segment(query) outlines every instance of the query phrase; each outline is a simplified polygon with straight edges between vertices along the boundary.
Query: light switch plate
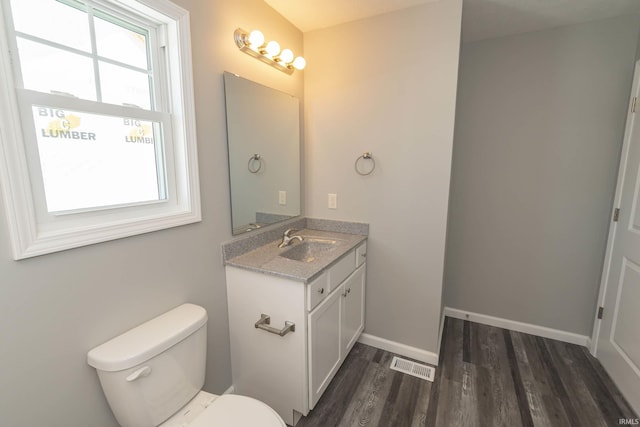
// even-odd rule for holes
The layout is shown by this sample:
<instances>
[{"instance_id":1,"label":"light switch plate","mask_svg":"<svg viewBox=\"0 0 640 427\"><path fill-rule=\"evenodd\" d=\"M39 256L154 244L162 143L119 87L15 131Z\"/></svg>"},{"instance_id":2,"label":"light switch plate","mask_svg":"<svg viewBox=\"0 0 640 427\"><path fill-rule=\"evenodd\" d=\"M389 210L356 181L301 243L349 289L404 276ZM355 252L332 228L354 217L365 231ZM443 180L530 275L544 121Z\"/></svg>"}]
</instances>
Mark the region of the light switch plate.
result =
<instances>
[{"instance_id":1,"label":"light switch plate","mask_svg":"<svg viewBox=\"0 0 640 427\"><path fill-rule=\"evenodd\" d=\"M328 208L331 209L337 209L337 194L328 193Z\"/></svg>"},{"instance_id":2,"label":"light switch plate","mask_svg":"<svg viewBox=\"0 0 640 427\"><path fill-rule=\"evenodd\" d=\"M279 204L282 205L286 205L286 200L287 192L285 191L279 191Z\"/></svg>"}]
</instances>

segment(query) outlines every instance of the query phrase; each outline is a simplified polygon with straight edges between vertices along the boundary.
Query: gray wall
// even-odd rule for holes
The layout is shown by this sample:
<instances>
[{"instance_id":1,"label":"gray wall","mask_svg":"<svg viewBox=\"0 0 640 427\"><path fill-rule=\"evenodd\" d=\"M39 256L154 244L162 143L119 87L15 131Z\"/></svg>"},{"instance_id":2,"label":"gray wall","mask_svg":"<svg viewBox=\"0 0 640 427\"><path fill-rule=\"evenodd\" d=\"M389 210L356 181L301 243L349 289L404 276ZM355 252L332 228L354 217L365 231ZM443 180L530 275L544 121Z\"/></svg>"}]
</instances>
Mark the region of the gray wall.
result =
<instances>
[{"instance_id":1,"label":"gray wall","mask_svg":"<svg viewBox=\"0 0 640 427\"><path fill-rule=\"evenodd\" d=\"M605 249L638 37L638 15L544 31L465 44L462 49L455 135L451 199L446 257L445 304L450 307L590 336Z\"/></svg>"},{"instance_id":2,"label":"gray wall","mask_svg":"<svg viewBox=\"0 0 640 427\"><path fill-rule=\"evenodd\" d=\"M0 209L0 426L33 427L111 427L117 425L102 394L95 371L86 364L86 354L89 349L142 322L184 302L203 305L209 313L206 391L221 393L231 385L228 328L224 271L221 262L220 243L231 239L223 81L222 72L227 70L302 98L303 78L301 72L288 76L240 52L233 42L233 33L236 27L256 28L297 52L302 52L302 34L260 0L221 0L215 1L175 0L191 12L200 178L204 220L200 223L15 262L11 258L4 205Z\"/></svg>"},{"instance_id":3,"label":"gray wall","mask_svg":"<svg viewBox=\"0 0 640 427\"><path fill-rule=\"evenodd\" d=\"M444 250L452 148L461 18L461 0L445 0L304 34L305 52L310 65L305 72L306 180L306 211L312 217L368 222L370 226L368 253L365 333L429 352L437 352L444 262ZM372 151L377 167L371 175L364 177L354 172L354 161L365 151ZM335 211L327 208L327 193L337 193L338 207Z\"/></svg>"},{"instance_id":4,"label":"gray wall","mask_svg":"<svg viewBox=\"0 0 640 427\"><path fill-rule=\"evenodd\" d=\"M639 33L638 45L637 43L636 54L635 56L636 62L639 58L640 60L640 35Z\"/></svg>"}]
</instances>

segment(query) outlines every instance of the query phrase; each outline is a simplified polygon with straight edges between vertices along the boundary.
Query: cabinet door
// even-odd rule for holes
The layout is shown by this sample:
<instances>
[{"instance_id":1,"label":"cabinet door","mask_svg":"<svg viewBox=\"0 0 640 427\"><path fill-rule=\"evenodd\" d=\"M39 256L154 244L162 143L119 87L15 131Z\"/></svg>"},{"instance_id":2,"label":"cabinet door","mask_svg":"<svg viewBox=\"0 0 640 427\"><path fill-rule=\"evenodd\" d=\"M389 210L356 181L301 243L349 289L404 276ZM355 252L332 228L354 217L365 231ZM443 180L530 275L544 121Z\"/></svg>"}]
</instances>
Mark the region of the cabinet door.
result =
<instances>
[{"instance_id":1,"label":"cabinet door","mask_svg":"<svg viewBox=\"0 0 640 427\"><path fill-rule=\"evenodd\" d=\"M331 293L318 307L310 313L308 322L309 336L309 398L310 410L313 408L337 371L341 363L341 302L344 285L340 285L336 290Z\"/></svg>"},{"instance_id":2,"label":"cabinet door","mask_svg":"<svg viewBox=\"0 0 640 427\"><path fill-rule=\"evenodd\" d=\"M364 307L365 285L365 272L366 264L363 264L343 283L344 289L341 294L342 302L342 331L341 346L343 353L343 359L347 355L364 329Z\"/></svg>"}]
</instances>

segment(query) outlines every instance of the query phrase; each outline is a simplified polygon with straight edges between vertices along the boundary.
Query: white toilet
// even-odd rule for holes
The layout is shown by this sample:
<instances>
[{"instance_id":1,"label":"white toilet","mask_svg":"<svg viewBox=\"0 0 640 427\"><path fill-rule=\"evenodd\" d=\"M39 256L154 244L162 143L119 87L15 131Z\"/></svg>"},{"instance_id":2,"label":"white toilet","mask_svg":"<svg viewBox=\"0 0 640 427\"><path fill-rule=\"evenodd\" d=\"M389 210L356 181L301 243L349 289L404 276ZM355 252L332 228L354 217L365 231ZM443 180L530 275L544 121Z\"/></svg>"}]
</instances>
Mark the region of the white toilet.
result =
<instances>
[{"instance_id":1,"label":"white toilet","mask_svg":"<svg viewBox=\"0 0 640 427\"><path fill-rule=\"evenodd\" d=\"M96 368L106 398L119 424L123 427L284 427L285 423L275 411L264 403L252 398L230 394L219 396L202 391L205 375L206 353L206 330L207 314L204 308L191 304L184 304L141 325L89 351L87 358L90 365Z\"/></svg>"}]
</instances>

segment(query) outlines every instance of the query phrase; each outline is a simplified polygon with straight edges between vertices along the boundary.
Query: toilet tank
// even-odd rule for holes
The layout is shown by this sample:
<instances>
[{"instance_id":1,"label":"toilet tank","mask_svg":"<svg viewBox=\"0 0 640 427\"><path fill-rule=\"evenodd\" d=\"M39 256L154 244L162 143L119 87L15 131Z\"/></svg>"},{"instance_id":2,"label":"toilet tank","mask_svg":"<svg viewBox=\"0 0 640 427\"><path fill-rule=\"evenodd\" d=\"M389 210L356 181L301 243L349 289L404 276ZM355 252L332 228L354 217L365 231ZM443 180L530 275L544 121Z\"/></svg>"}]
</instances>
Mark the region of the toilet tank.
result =
<instances>
[{"instance_id":1,"label":"toilet tank","mask_svg":"<svg viewBox=\"0 0 640 427\"><path fill-rule=\"evenodd\" d=\"M207 314L204 308L191 304L184 304L132 329L89 351L87 356L88 364L96 368L106 398L117 420L122 427L156 427L176 412L201 390L204 383L206 358L206 330Z\"/></svg>"}]
</instances>

